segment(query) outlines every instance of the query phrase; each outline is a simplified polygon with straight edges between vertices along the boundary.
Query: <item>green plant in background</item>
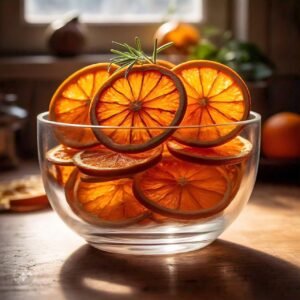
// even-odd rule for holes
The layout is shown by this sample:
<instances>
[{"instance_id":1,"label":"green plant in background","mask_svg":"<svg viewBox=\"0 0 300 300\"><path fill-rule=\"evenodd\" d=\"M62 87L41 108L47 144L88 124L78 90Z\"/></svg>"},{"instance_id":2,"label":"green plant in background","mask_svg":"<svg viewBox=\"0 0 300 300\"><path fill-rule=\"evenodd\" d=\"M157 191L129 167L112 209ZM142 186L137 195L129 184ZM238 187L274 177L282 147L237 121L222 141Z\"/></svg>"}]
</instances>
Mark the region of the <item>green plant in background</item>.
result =
<instances>
[{"instance_id":1,"label":"green plant in background","mask_svg":"<svg viewBox=\"0 0 300 300\"><path fill-rule=\"evenodd\" d=\"M213 60L227 65L237 71L245 80L254 81L264 80L270 77L273 73L274 67L272 63L261 51L255 44L247 42L242 42L232 38L232 34L228 31L224 32L220 32L216 27L204 27L201 32L203 37L199 44L191 50L190 59L204 59Z\"/></svg>"}]
</instances>

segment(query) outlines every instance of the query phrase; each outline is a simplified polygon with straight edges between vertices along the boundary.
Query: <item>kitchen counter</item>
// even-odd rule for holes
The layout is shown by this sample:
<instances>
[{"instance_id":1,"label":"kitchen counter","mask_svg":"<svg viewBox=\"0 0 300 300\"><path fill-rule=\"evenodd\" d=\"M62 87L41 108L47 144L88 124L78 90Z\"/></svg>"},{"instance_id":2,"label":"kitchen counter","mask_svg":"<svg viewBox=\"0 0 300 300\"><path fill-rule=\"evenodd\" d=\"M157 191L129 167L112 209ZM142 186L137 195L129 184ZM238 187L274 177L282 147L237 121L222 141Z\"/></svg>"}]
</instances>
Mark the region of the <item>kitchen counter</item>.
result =
<instances>
[{"instance_id":1,"label":"kitchen counter","mask_svg":"<svg viewBox=\"0 0 300 300\"><path fill-rule=\"evenodd\" d=\"M29 213L0 213L0 239L1 243L0 270L0 299L24 300L31 299L106 299L152 299L228 299L233 300L238 299L249 300L272 299L291 300L300 299L300 187L293 185L276 185L257 183L249 204L235 222L216 242L204 249L188 253L168 256L129 256L104 253L89 246L66 226L51 209ZM11 172L0 178L11 177L16 173ZM32 173L36 172L34 168L27 168Z\"/></svg>"}]
</instances>

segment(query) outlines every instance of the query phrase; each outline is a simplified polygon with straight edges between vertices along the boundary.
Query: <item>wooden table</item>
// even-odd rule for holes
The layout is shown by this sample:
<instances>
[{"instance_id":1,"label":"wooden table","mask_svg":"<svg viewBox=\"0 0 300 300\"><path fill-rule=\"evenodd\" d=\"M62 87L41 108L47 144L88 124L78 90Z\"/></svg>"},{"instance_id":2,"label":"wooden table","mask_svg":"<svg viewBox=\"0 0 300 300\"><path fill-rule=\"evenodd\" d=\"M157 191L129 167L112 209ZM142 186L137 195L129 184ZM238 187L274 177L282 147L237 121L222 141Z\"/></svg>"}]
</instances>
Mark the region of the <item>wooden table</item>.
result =
<instances>
[{"instance_id":1,"label":"wooden table","mask_svg":"<svg viewBox=\"0 0 300 300\"><path fill-rule=\"evenodd\" d=\"M0 240L1 244L0 269L0 299L24 300L31 299L103 299L107 300L114 299L205 299L212 300L216 299L295 300L300 299L300 188L295 186L263 184L257 184L249 204L234 224L212 245L202 250L184 254L151 257L118 255L101 252L89 246L66 226L62 222L50 209L38 212L21 214L15 213L1 213L0 218ZM13 176L12 172L4 177Z\"/></svg>"}]
</instances>

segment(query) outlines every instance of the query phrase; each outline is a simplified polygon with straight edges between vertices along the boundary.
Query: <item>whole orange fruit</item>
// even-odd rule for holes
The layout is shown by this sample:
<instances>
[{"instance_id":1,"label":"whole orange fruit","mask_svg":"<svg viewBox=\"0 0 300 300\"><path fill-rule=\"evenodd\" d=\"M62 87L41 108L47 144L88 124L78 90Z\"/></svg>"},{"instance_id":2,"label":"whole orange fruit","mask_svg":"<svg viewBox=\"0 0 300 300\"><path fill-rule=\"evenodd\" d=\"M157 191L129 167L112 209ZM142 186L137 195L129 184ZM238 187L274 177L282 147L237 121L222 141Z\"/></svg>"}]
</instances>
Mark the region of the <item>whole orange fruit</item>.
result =
<instances>
[{"instance_id":1,"label":"whole orange fruit","mask_svg":"<svg viewBox=\"0 0 300 300\"><path fill-rule=\"evenodd\" d=\"M165 50L165 53L172 54L188 54L190 47L195 45L199 42L200 38L199 30L195 27L189 24L181 22L175 21L171 21L163 24L159 27L154 36L158 41L158 45L162 45L169 42L174 42L173 46Z\"/></svg>"},{"instance_id":2,"label":"whole orange fruit","mask_svg":"<svg viewBox=\"0 0 300 300\"><path fill-rule=\"evenodd\" d=\"M300 114L289 112L282 112L274 115L268 118L265 122L263 126L262 135L262 149L265 156L269 158L300 158Z\"/></svg>"}]
</instances>

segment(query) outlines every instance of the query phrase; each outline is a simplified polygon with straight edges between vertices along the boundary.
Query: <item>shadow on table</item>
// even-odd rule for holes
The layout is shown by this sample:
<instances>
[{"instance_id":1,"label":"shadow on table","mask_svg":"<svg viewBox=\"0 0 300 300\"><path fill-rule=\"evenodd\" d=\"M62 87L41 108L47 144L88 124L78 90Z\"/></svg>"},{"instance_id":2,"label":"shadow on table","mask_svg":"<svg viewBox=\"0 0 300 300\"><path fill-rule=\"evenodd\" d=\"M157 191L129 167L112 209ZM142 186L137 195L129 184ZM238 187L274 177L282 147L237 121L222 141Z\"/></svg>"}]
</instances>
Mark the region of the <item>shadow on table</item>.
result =
<instances>
[{"instance_id":1,"label":"shadow on table","mask_svg":"<svg viewBox=\"0 0 300 300\"><path fill-rule=\"evenodd\" d=\"M83 246L73 253L64 264L60 273L60 281L62 289L67 299L140 299L144 300L149 299L228 299L232 300L239 299L245 300L250 299L300 299L300 269L285 261L255 250L222 240L218 240L210 246L199 251L169 256L130 256L105 253L95 249L88 245Z\"/></svg>"}]
</instances>

